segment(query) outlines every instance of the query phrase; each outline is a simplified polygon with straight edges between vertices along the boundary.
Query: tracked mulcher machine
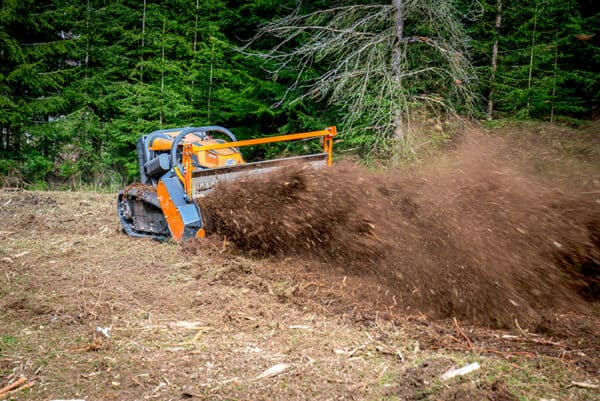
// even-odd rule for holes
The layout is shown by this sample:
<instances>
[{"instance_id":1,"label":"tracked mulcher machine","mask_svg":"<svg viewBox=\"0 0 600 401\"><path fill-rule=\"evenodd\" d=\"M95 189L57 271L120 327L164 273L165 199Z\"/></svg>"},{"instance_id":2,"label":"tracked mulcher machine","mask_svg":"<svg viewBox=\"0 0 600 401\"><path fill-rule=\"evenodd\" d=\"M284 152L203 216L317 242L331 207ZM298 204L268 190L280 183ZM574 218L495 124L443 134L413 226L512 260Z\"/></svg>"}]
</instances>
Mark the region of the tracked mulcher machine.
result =
<instances>
[{"instance_id":1,"label":"tracked mulcher machine","mask_svg":"<svg viewBox=\"0 0 600 401\"><path fill-rule=\"evenodd\" d=\"M332 159L333 138L336 134L336 127L329 127L324 130L238 141L230 130L219 126L190 127L159 130L143 136L136 142L141 184L134 184L120 191L117 202L117 212L123 229L129 236L162 239L172 238L177 241L198 237L202 238L211 233L210 216L198 206L194 199L206 195L221 180L231 181L248 175L261 174L280 168L289 162L295 161L317 167L331 165ZM247 163L240 152L240 147L271 143L312 139L321 138L324 152L314 154Z\"/></svg>"}]
</instances>

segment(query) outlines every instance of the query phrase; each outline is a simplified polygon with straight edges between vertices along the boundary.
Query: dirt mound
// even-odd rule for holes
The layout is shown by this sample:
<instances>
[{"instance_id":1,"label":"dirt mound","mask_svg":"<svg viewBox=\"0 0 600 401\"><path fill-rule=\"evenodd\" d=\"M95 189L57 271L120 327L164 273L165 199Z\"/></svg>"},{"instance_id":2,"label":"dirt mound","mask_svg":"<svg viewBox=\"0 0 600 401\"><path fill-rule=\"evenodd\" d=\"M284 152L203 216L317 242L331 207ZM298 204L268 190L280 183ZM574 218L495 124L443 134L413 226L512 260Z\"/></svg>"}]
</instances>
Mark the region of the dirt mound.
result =
<instances>
[{"instance_id":1,"label":"dirt mound","mask_svg":"<svg viewBox=\"0 0 600 401\"><path fill-rule=\"evenodd\" d=\"M57 201L49 196L41 195L28 192L24 192L18 191L18 196L12 197L7 205L13 202L17 205L27 206L31 207L32 206L36 207L39 206L52 206L57 204Z\"/></svg>"},{"instance_id":2,"label":"dirt mound","mask_svg":"<svg viewBox=\"0 0 600 401\"><path fill-rule=\"evenodd\" d=\"M600 250L598 243L600 212L593 201L546 188L520 173L497 155L500 144L489 139L468 140L445 164L413 172L374 173L349 164L342 164L330 169L318 170L292 165L271 175L219 184L209 196L199 201L212 217L216 232L250 254L319 259L325 269L333 263L354 274L369 274L392 290L397 309L415 308L435 317L457 317L475 322L496 325L513 325L516 317L521 324L536 324L547 310L586 308L577 290L592 296L596 285Z\"/></svg>"}]
</instances>

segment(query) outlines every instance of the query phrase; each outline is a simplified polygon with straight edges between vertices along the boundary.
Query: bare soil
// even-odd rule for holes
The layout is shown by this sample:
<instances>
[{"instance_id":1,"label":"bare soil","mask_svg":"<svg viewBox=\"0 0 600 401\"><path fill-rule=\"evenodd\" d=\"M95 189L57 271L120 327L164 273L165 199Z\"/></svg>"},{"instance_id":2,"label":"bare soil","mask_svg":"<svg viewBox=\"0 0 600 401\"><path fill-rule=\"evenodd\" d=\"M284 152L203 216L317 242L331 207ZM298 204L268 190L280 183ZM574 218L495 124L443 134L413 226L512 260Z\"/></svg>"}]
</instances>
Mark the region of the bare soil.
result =
<instances>
[{"instance_id":1,"label":"bare soil","mask_svg":"<svg viewBox=\"0 0 600 401\"><path fill-rule=\"evenodd\" d=\"M119 230L115 209L116 194L0 190L0 388L25 376L27 386L5 396L10 399L52 400L57 399L118 400L162 399L344 399L435 400L597 399L600 368L600 323L597 295L599 160L595 155L598 135L551 126L508 126L495 129L492 136L478 132L465 136L457 147L413 170L369 172L347 164L320 174L295 168L261 183L248 181L235 187L222 186L202 204L213 212L217 234L203 242L173 243L129 238ZM444 371L479 361L481 368L463 377L441 381ZM96 329L109 329L107 338ZM280 373L268 373L276 365Z\"/></svg>"}]
</instances>

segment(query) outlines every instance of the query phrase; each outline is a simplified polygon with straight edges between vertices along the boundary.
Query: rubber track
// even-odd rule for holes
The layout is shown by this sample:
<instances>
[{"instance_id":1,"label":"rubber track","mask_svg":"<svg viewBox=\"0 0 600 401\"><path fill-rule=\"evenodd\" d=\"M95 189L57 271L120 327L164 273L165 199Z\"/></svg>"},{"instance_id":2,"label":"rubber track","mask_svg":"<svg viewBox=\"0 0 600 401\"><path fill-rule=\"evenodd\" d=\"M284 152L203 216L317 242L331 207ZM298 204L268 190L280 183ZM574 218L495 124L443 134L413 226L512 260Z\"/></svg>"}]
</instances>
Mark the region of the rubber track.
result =
<instances>
[{"instance_id":1,"label":"rubber track","mask_svg":"<svg viewBox=\"0 0 600 401\"><path fill-rule=\"evenodd\" d=\"M130 200L134 202L143 202L153 206L159 209L161 209L156 193L140 190L136 188L130 188L125 195L124 190L119 191L117 202L117 213L123 230L127 235L138 238L151 238L160 241L165 241L170 239L170 235L165 235L138 231L134 229L131 222L127 221L122 211L122 207L121 207L124 195Z\"/></svg>"}]
</instances>

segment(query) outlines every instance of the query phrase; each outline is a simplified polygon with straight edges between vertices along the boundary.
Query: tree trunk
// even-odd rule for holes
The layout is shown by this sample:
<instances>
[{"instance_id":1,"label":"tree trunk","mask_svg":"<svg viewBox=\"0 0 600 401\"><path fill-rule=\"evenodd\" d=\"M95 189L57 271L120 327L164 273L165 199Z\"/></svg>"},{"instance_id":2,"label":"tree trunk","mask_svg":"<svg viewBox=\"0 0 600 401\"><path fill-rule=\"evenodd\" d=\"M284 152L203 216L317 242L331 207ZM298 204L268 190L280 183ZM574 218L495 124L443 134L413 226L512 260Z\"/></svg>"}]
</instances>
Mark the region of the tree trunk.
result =
<instances>
[{"instance_id":1,"label":"tree trunk","mask_svg":"<svg viewBox=\"0 0 600 401\"><path fill-rule=\"evenodd\" d=\"M214 54L214 49L215 45L212 36L211 37L212 44L211 53L210 71L209 78L208 96L207 103L207 114L208 124L212 123L211 122L211 102L212 92L213 76Z\"/></svg>"},{"instance_id":2,"label":"tree trunk","mask_svg":"<svg viewBox=\"0 0 600 401\"><path fill-rule=\"evenodd\" d=\"M558 29L556 29L555 36L555 54L554 61L553 82L552 95L551 99L550 122L554 122L554 115L556 95L557 68L558 58Z\"/></svg>"},{"instance_id":3,"label":"tree trunk","mask_svg":"<svg viewBox=\"0 0 600 401\"><path fill-rule=\"evenodd\" d=\"M162 38L161 61L161 73L160 96L160 127L162 130L163 124L163 114L164 110L163 106L164 102L164 85L165 63L165 55L166 33L166 19L163 20Z\"/></svg>"},{"instance_id":4,"label":"tree trunk","mask_svg":"<svg viewBox=\"0 0 600 401\"><path fill-rule=\"evenodd\" d=\"M87 1L86 14L86 39L85 62L85 70L84 75L87 81L88 66L89 64L90 42L90 14L91 10L90 6L90 2L89 0ZM87 84L86 87L87 89Z\"/></svg>"},{"instance_id":5,"label":"tree trunk","mask_svg":"<svg viewBox=\"0 0 600 401\"><path fill-rule=\"evenodd\" d=\"M9 127L2 127L1 131L2 135L2 143L1 143L3 151L7 151L9 150L10 142L10 132L8 128Z\"/></svg>"},{"instance_id":6,"label":"tree trunk","mask_svg":"<svg viewBox=\"0 0 600 401\"><path fill-rule=\"evenodd\" d=\"M393 51L391 63L392 74L397 85L401 87L401 81L400 68L402 55L401 52L401 45L404 34L404 5L402 0L393 0L392 3L395 13L394 21L395 25L395 45ZM404 131L402 116L402 110L397 110L393 122L394 128L392 138L399 139L403 137Z\"/></svg>"},{"instance_id":7,"label":"tree trunk","mask_svg":"<svg viewBox=\"0 0 600 401\"><path fill-rule=\"evenodd\" d=\"M490 83L490 87L488 100L487 115L487 119L490 120L492 119L493 107L493 99L494 91L495 75L497 68L498 43L499 29L501 25L502 0L498 0L497 5L497 11L495 23L495 31L496 39L493 46L492 51L491 70Z\"/></svg>"},{"instance_id":8,"label":"tree trunk","mask_svg":"<svg viewBox=\"0 0 600 401\"><path fill-rule=\"evenodd\" d=\"M392 59L392 70L396 80L400 80L399 72L400 68L401 56L401 50L400 45L402 41L403 37L404 21L404 6L402 0L392 0L395 12L395 19L394 17L395 27L396 45L393 52Z\"/></svg>"},{"instance_id":9,"label":"tree trunk","mask_svg":"<svg viewBox=\"0 0 600 401\"><path fill-rule=\"evenodd\" d=\"M199 0L196 0L196 10L195 21L194 30L193 53L193 61L192 65L195 66L196 59L197 53L197 41L198 31L199 9ZM190 100L193 104L194 96L194 86L195 82L194 78L192 78L191 83L191 98Z\"/></svg>"},{"instance_id":10,"label":"tree trunk","mask_svg":"<svg viewBox=\"0 0 600 401\"><path fill-rule=\"evenodd\" d=\"M13 131L14 145L14 150L15 154L16 154L20 153L21 149L22 136L23 130L23 123L21 123L16 131Z\"/></svg>"},{"instance_id":11,"label":"tree trunk","mask_svg":"<svg viewBox=\"0 0 600 401\"><path fill-rule=\"evenodd\" d=\"M531 47L530 56L529 71L528 75L527 96L527 117L529 117L530 109L530 96L532 77L534 54L535 39L537 28L537 24L538 10L539 2L536 0L535 8L534 13L534 21L532 33Z\"/></svg>"},{"instance_id":12,"label":"tree trunk","mask_svg":"<svg viewBox=\"0 0 600 401\"><path fill-rule=\"evenodd\" d=\"M142 27L142 34L141 47L141 51L140 78L140 83L143 83L143 76L144 46L145 33L146 11L146 7L147 3L146 0L144 0L143 3Z\"/></svg>"}]
</instances>

